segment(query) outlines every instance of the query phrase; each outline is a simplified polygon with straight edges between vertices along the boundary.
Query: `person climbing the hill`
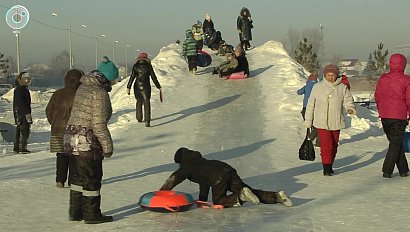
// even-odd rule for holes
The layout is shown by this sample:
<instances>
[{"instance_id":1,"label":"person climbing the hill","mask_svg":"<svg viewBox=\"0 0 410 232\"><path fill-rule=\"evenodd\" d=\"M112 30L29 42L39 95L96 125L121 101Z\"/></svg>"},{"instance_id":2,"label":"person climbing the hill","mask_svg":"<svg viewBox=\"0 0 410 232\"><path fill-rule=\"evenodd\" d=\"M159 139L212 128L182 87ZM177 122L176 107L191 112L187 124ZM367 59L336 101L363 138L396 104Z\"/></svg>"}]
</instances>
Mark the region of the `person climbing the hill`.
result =
<instances>
[{"instance_id":1,"label":"person climbing the hill","mask_svg":"<svg viewBox=\"0 0 410 232\"><path fill-rule=\"evenodd\" d=\"M151 64L151 60L148 58L148 54L144 52L141 52L138 57L136 62L133 66L132 71L127 86L127 94L130 95L130 90L135 79L134 88L134 95L136 99L136 118L139 123L143 121L142 105L144 108L144 119L146 127L150 127L151 115L151 106L150 102L151 96L151 89L150 80L151 78L158 90L162 90L161 86L157 78L153 68Z\"/></svg>"}]
</instances>

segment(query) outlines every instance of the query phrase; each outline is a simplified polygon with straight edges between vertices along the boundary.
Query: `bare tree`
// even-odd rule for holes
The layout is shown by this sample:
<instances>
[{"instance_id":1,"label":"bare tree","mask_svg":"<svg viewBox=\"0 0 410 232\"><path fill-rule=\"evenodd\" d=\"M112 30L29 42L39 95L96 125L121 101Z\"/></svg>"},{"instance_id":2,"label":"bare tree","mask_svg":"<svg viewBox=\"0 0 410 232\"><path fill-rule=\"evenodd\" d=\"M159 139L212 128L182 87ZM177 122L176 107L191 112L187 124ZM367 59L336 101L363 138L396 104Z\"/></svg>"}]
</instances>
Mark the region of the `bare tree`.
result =
<instances>
[{"instance_id":1,"label":"bare tree","mask_svg":"<svg viewBox=\"0 0 410 232\"><path fill-rule=\"evenodd\" d=\"M333 64L338 65L340 62L341 61L345 58L343 58L343 55L339 54L333 54L331 59L330 60L331 64Z\"/></svg>"},{"instance_id":2,"label":"bare tree","mask_svg":"<svg viewBox=\"0 0 410 232\"><path fill-rule=\"evenodd\" d=\"M65 50L60 53L55 55L54 56L50 61L50 67L52 71L51 72L52 80L49 81L51 85L59 85L63 83L63 79L64 75L69 69L69 62L70 60L68 51Z\"/></svg>"}]
</instances>

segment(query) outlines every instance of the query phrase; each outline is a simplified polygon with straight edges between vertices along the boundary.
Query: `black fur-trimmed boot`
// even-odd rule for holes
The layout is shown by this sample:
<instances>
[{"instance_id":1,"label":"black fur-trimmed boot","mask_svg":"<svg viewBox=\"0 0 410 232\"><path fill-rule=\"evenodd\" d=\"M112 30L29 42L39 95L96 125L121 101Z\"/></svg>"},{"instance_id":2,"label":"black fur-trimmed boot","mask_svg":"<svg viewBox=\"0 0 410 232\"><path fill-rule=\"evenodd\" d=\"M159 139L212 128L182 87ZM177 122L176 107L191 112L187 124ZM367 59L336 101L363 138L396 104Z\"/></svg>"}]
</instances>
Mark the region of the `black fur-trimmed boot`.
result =
<instances>
[{"instance_id":1,"label":"black fur-trimmed boot","mask_svg":"<svg viewBox=\"0 0 410 232\"><path fill-rule=\"evenodd\" d=\"M81 221L83 220L82 205L82 193L77 191L71 190L70 189L70 194L69 213L69 220L72 221Z\"/></svg>"},{"instance_id":2,"label":"black fur-trimmed boot","mask_svg":"<svg viewBox=\"0 0 410 232\"><path fill-rule=\"evenodd\" d=\"M101 196L97 196L87 197L83 196L83 201L84 205L83 212L84 220L86 224L98 224L102 223L111 222L113 221L113 217L111 216L102 215L100 210Z\"/></svg>"}]
</instances>

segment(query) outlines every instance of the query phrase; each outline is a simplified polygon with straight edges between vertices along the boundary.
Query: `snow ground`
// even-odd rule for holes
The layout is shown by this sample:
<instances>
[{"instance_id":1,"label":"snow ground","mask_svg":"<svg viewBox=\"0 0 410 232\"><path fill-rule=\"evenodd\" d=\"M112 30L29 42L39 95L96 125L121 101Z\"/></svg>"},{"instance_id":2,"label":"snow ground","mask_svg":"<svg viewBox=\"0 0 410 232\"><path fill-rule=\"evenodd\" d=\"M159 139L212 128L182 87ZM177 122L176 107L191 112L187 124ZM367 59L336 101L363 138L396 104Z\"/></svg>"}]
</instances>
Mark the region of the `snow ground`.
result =
<instances>
[{"instance_id":1,"label":"snow ground","mask_svg":"<svg viewBox=\"0 0 410 232\"><path fill-rule=\"evenodd\" d=\"M104 160L104 173L102 191L102 213L114 216L115 222L97 225L68 221L69 188L59 189L55 187L55 156L48 151L49 125L44 115L44 110L51 92L32 92L34 122L28 148L36 152L28 155L0 154L0 206L1 210L0 231L217 231L410 231L409 178L398 177L397 170L392 179L381 178L381 167L388 144L373 107L368 108L357 106L358 117L347 118L348 129L342 130L339 150L335 163L335 176L323 177L318 149L316 161L312 162L298 160L298 149L303 141L305 130L301 117L302 97L296 94L296 90L305 84L306 73L302 67L292 60L277 41L270 41L249 51L247 55L250 64L251 78L244 80L222 80L210 74L212 67L200 68L197 76L188 75L186 63L179 54L180 46L173 43L162 49L152 62L164 92L164 102L160 103L157 89L153 88L151 129L135 121L134 98L126 95L126 80L116 84L110 94L114 111L109 127L113 137L115 150L112 158ZM243 207L220 210L194 208L186 212L174 213L159 213L141 210L137 204L139 197L146 192L157 190L178 165L172 163L174 153L181 145L200 151L206 158L222 160L234 166L244 181L253 187L269 190L283 190L293 199L294 207L288 208L281 205L252 205L247 203ZM8 92L0 103L0 118L3 123L12 123L11 102L13 92ZM198 194L198 185L185 180L176 190L191 193L195 198ZM223 58L213 55L213 67L221 62ZM2 147L12 151L12 143L1 142Z\"/></svg>"}]
</instances>

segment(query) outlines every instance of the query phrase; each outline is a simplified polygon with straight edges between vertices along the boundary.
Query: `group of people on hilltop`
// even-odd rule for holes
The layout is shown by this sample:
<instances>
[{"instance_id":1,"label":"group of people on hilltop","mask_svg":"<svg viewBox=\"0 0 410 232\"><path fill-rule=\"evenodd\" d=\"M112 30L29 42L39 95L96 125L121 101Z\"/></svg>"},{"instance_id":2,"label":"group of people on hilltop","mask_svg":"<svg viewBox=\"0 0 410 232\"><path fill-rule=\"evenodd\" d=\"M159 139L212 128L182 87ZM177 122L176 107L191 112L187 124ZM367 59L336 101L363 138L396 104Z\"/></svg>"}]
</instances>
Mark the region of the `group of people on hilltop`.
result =
<instances>
[{"instance_id":1,"label":"group of people on hilltop","mask_svg":"<svg viewBox=\"0 0 410 232\"><path fill-rule=\"evenodd\" d=\"M313 69L303 87L296 92L300 95L304 95L303 106L301 113L307 128L314 132L310 135L312 142L317 135L317 146L320 146L320 153L323 166L323 176L330 176L334 174L333 165L334 164L339 143L340 130L345 127L344 113L342 110L344 107L349 115L355 115L356 111L352 95L350 91L350 84L344 72L340 77L339 69L336 65L330 64L323 69L324 80L320 82L317 81L317 74ZM407 62L406 58L401 54L393 54L390 58L389 63L390 71L381 76L377 83L375 91L375 100L383 128L389 143L388 150L385 157L382 168L382 176L386 178L391 178L395 165L401 177L407 177L409 170L408 164L402 142L405 130L409 124L410 114L410 76L405 75L404 72Z\"/></svg>"},{"instance_id":2,"label":"group of people on hilltop","mask_svg":"<svg viewBox=\"0 0 410 232\"><path fill-rule=\"evenodd\" d=\"M219 67L214 69L214 74L219 73L220 76L232 74L234 72L243 71L245 74L245 78L249 76L249 70L248 63L245 56L245 51L251 48L250 42L252 39L251 29L253 28L253 23L249 9L243 6L237 19L237 30L239 35L240 43L235 49L232 45L227 44L225 40L223 40L220 32L215 30L215 27L210 15L206 12L204 21L202 24L199 20L190 29L186 30L186 37L182 46L182 56L184 56L188 64L188 69L190 73L196 74L198 57L198 51L202 50L205 37L205 44L213 50L216 50L218 55L226 56L226 61L222 63ZM237 61L231 59L235 57Z\"/></svg>"}]
</instances>

